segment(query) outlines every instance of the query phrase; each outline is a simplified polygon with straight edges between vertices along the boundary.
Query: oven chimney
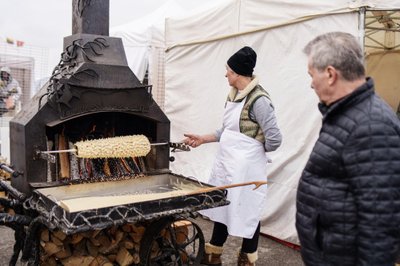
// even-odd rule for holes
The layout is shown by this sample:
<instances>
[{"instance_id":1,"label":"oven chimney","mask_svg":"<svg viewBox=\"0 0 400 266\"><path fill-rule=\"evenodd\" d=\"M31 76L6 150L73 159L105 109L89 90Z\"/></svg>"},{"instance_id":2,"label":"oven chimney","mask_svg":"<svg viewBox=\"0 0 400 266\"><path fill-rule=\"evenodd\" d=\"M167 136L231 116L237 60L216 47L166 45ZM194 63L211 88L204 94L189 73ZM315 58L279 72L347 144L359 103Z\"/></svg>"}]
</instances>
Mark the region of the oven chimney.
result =
<instances>
[{"instance_id":1,"label":"oven chimney","mask_svg":"<svg viewBox=\"0 0 400 266\"><path fill-rule=\"evenodd\" d=\"M72 34L80 34L78 33L109 36L109 0L72 0Z\"/></svg>"}]
</instances>

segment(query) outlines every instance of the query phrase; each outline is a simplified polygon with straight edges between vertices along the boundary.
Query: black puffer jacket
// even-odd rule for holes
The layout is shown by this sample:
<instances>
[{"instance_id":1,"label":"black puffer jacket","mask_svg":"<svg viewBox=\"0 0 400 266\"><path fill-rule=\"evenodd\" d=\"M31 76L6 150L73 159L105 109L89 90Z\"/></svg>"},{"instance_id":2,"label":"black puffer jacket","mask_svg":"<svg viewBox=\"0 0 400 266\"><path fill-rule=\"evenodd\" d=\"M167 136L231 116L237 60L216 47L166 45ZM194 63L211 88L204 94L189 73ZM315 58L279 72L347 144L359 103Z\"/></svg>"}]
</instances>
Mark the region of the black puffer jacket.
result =
<instances>
[{"instance_id":1,"label":"black puffer jacket","mask_svg":"<svg viewBox=\"0 0 400 266\"><path fill-rule=\"evenodd\" d=\"M320 105L320 109L323 114L323 123L320 134L301 177L298 187L296 225L301 245L301 251L304 262L308 265L394 265L399 244L400 208L400 121L386 103L375 94L373 80L367 78L367 82L350 95L328 107Z\"/></svg>"}]
</instances>

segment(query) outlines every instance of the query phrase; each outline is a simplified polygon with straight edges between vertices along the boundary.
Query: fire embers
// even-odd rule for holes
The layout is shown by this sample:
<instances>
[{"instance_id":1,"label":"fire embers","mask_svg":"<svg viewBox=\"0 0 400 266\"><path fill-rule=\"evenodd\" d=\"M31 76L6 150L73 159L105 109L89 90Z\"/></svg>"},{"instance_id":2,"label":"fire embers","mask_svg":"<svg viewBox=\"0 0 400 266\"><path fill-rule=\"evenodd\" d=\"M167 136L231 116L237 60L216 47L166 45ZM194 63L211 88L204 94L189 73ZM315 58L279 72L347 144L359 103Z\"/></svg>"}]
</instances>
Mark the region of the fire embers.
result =
<instances>
[{"instance_id":1,"label":"fire embers","mask_svg":"<svg viewBox=\"0 0 400 266\"><path fill-rule=\"evenodd\" d=\"M82 158L78 159L78 173L79 179L87 181L100 181L128 179L128 178L137 177L142 173L146 171L146 168L143 157L132 157L130 158L114 158L94 159L90 159Z\"/></svg>"}]
</instances>

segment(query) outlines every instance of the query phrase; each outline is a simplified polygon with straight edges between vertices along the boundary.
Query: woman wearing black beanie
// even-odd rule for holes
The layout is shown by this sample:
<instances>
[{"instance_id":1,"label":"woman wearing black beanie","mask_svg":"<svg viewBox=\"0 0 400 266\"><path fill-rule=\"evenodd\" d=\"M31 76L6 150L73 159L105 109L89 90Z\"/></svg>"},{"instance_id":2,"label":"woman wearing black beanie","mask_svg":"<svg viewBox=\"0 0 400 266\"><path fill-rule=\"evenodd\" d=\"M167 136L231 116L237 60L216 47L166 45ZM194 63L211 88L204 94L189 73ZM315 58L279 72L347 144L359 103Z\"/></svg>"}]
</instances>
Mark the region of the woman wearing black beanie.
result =
<instances>
[{"instance_id":1,"label":"woman wearing black beanie","mask_svg":"<svg viewBox=\"0 0 400 266\"><path fill-rule=\"evenodd\" d=\"M205 143L220 142L219 149L213 166L209 183L215 186L219 186L252 181L266 181L267 158L265 152L275 151L280 145L282 138L277 124L273 105L267 92L259 85L258 78L252 74L256 64L257 56L255 52L251 47L245 46L232 55L227 62L225 75L231 88L225 107L223 126L213 134L203 135L185 134L185 143L193 147L197 147ZM203 215L208 216L214 223L214 230L210 241L205 245L205 255L201 263L207 265L222 265L221 256L223 250L223 245L229 235L242 237L243 241L238 257L238 265L254 265L257 258L258 241L260 230L260 220L265 201L267 187L265 185L255 190L250 186L228 189L227 199L231 201L229 205L201 211Z\"/></svg>"}]
</instances>

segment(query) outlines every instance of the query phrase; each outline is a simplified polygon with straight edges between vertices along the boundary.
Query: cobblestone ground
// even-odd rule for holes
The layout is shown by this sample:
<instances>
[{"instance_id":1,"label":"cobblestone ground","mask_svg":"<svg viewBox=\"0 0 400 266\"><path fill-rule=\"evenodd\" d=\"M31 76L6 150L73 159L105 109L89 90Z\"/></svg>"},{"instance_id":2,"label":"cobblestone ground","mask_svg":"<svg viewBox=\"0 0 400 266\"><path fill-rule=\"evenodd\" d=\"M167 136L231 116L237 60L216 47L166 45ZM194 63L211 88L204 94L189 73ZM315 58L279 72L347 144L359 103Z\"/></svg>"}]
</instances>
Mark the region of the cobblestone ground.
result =
<instances>
[{"instance_id":1,"label":"cobblestone ground","mask_svg":"<svg viewBox=\"0 0 400 266\"><path fill-rule=\"evenodd\" d=\"M304 266L301 259L299 252L295 250L261 235L259 245L259 260L257 261L257 265L268 266L282 266L286 265L295 266ZM0 266L7 266L12 253L14 241L14 235L12 230L4 226L0 226ZM241 238L229 237L224 248L224 252L222 257L224 266L236 265L237 251L241 244ZM199 217L196 221L201 228L207 242L210 238L212 227L212 223ZM22 266L22 262L18 262L16 266Z\"/></svg>"},{"instance_id":2,"label":"cobblestone ground","mask_svg":"<svg viewBox=\"0 0 400 266\"><path fill-rule=\"evenodd\" d=\"M13 252L14 238L14 232L13 230L9 228L4 226L0 226L0 266L4 266L9 265L9 261L11 257ZM17 266L21 266L23 265L20 261L19 263L18 261Z\"/></svg>"}]
</instances>

